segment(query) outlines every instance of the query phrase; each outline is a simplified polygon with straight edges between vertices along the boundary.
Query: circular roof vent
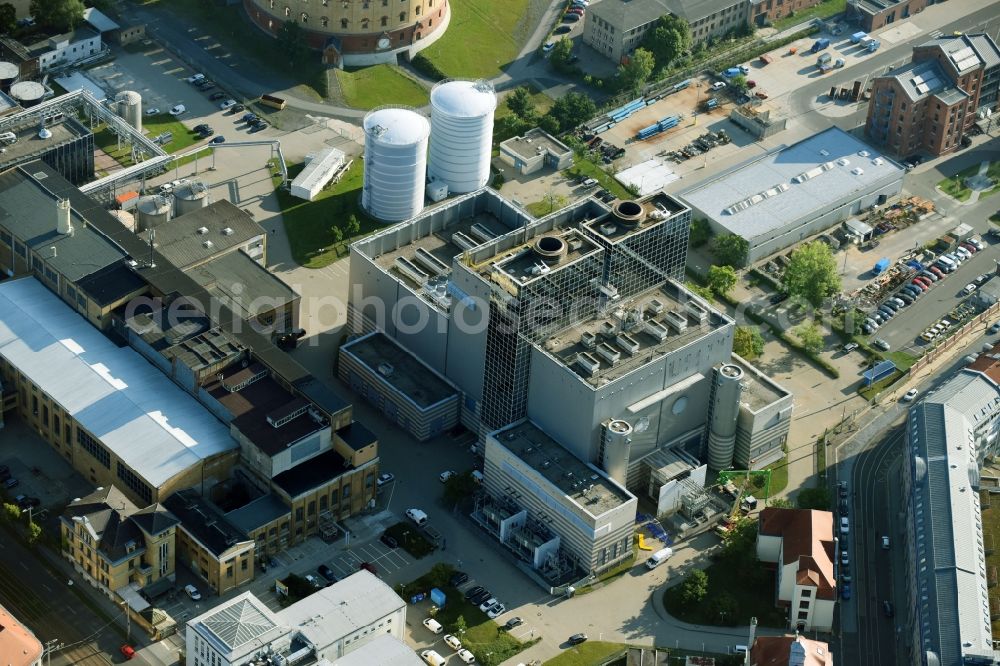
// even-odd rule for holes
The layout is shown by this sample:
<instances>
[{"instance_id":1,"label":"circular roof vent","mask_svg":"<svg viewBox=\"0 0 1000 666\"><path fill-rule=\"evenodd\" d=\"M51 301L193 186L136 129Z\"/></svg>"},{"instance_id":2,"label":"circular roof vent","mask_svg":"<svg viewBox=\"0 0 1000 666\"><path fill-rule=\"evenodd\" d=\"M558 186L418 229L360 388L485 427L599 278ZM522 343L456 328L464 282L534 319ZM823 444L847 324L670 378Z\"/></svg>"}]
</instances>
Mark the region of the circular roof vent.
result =
<instances>
[{"instance_id":1,"label":"circular roof vent","mask_svg":"<svg viewBox=\"0 0 1000 666\"><path fill-rule=\"evenodd\" d=\"M566 242L560 237L556 236L541 236L535 243L533 249L536 254L547 264L556 264L566 256L568 249Z\"/></svg>"},{"instance_id":2,"label":"circular roof vent","mask_svg":"<svg viewBox=\"0 0 1000 666\"><path fill-rule=\"evenodd\" d=\"M645 213L643 207L635 201L626 200L620 201L613 207L613 213L620 223L630 228L635 228L642 222L645 217Z\"/></svg>"}]
</instances>

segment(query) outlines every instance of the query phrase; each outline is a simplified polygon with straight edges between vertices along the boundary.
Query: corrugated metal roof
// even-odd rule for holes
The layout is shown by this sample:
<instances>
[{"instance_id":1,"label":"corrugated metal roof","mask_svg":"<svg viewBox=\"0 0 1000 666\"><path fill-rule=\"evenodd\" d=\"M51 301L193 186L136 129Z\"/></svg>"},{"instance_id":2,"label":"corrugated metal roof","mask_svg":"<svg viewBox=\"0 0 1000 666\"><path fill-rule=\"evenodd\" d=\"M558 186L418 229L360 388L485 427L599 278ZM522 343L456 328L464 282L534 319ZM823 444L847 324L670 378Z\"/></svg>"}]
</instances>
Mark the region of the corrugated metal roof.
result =
<instances>
[{"instance_id":1,"label":"corrugated metal roof","mask_svg":"<svg viewBox=\"0 0 1000 666\"><path fill-rule=\"evenodd\" d=\"M32 277L0 283L0 355L49 395L82 426L154 488L206 458L237 448L227 428L198 403L132 349L118 347Z\"/></svg>"}]
</instances>

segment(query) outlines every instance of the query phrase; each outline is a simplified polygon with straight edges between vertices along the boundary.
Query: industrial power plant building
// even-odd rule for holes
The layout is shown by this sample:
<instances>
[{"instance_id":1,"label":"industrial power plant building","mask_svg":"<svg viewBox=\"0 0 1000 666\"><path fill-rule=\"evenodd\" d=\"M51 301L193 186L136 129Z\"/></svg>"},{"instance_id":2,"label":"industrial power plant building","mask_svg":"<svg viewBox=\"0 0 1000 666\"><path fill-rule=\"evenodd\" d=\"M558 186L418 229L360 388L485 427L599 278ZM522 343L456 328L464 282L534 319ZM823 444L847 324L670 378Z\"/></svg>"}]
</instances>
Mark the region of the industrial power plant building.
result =
<instances>
[{"instance_id":1,"label":"industrial power plant building","mask_svg":"<svg viewBox=\"0 0 1000 666\"><path fill-rule=\"evenodd\" d=\"M346 382L378 405L387 418L422 439L451 428L451 414L431 414L428 406L457 398L459 420L487 443L486 489L492 506L547 525L566 541L529 554L506 528L493 531L485 504L476 509L480 524L520 557L525 558L550 585L609 566L623 555L604 536L604 511L592 506L579 514L581 485L568 491L541 471L515 473L503 464L533 466L531 452L511 451L499 433L515 424L555 443L564 465L591 466L616 502L634 507L635 497L649 497L663 514L676 510L689 494L701 492L708 469L761 467L781 456L792 412L791 396L732 355L733 321L682 287L691 210L665 193L609 206L588 198L536 221L488 188L458 198L352 245L349 324L357 334L377 330L395 345L383 357L367 355L362 373L351 360L342 372ZM408 370L397 359L410 354L434 371L441 387L434 400L425 393L426 368L411 370L417 376L401 377ZM549 508L595 523L584 530L576 520L552 523L533 502L540 496ZM350 344L340 363L353 356Z\"/></svg>"},{"instance_id":2,"label":"industrial power plant building","mask_svg":"<svg viewBox=\"0 0 1000 666\"><path fill-rule=\"evenodd\" d=\"M94 179L94 138L92 132L74 118L60 113L52 116L50 121L41 124L37 118L26 115L13 116L0 127L0 144L3 148L0 158L0 170L19 165L38 159L49 165L74 184L81 185Z\"/></svg>"},{"instance_id":3,"label":"industrial power plant building","mask_svg":"<svg viewBox=\"0 0 1000 666\"><path fill-rule=\"evenodd\" d=\"M782 146L746 161L679 192L677 196L693 210L694 218L706 218L715 234L733 233L749 242L746 264L751 264L824 231L876 204L880 205L900 193L905 170L897 163L837 127L833 127L790 146Z\"/></svg>"}]
</instances>

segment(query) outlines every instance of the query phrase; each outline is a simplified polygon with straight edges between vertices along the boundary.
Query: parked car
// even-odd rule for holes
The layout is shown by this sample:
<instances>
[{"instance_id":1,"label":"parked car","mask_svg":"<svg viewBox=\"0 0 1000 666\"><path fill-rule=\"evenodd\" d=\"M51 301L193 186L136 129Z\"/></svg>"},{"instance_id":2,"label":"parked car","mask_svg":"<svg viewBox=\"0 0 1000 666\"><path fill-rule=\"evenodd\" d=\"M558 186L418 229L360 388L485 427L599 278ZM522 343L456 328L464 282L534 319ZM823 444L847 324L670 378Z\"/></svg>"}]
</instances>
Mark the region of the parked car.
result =
<instances>
[{"instance_id":1,"label":"parked car","mask_svg":"<svg viewBox=\"0 0 1000 666\"><path fill-rule=\"evenodd\" d=\"M497 603L491 608L487 610L487 616L491 619L495 619L506 612L505 606L501 603Z\"/></svg>"},{"instance_id":2,"label":"parked car","mask_svg":"<svg viewBox=\"0 0 1000 666\"><path fill-rule=\"evenodd\" d=\"M226 93L220 91L214 93L210 95L209 100L214 101L222 99L226 97Z\"/></svg>"},{"instance_id":3,"label":"parked car","mask_svg":"<svg viewBox=\"0 0 1000 666\"><path fill-rule=\"evenodd\" d=\"M157 107L150 107L145 110L145 115L147 116L151 116L156 115L161 113L161 110Z\"/></svg>"},{"instance_id":4,"label":"parked car","mask_svg":"<svg viewBox=\"0 0 1000 666\"><path fill-rule=\"evenodd\" d=\"M456 476L456 472L450 470L442 472L439 476L439 480L441 483L445 483L453 477Z\"/></svg>"},{"instance_id":5,"label":"parked car","mask_svg":"<svg viewBox=\"0 0 1000 666\"><path fill-rule=\"evenodd\" d=\"M847 516L842 516L840 522L840 530L841 534L846 535L849 533L849 520Z\"/></svg>"},{"instance_id":6,"label":"parked car","mask_svg":"<svg viewBox=\"0 0 1000 666\"><path fill-rule=\"evenodd\" d=\"M919 391L915 388L914 388L907 391L904 395L902 400L905 402L912 402L916 397Z\"/></svg>"},{"instance_id":7,"label":"parked car","mask_svg":"<svg viewBox=\"0 0 1000 666\"><path fill-rule=\"evenodd\" d=\"M322 564L317 567L317 572L326 580L331 583L337 582L338 578L334 572L327 564Z\"/></svg>"},{"instance_id":8,"label":"parked car","mask_svg":"<svg viewBox=\"0 0 1000 666\"><path fill-rule=\"evenodd\" d=\"M845 600L849 600L851 597L851 585L845 582L841 586L841 597Z\"/></svg>"},{"instance_id":9,"label":"parked car","mask_svg":"<svg viewBox=\"0 0 1000 666\"><path fill-rule=\"evenodd\" d=\"M209 137L214 135L215 133L214 129L209 127L202 130L198 132L200 138L205 139Z\"/></svg>"},{"instance_id":10,"label":"parked car","mask_svg":"<svg viewBox=\"0 0 1000 666\"><path fill-rule=\"evenodd\" d=\"M169 112L171 116L178 116L186 112L186 107L182 104L178 104L171 108Z\"/></svg>"},{"instance_id":11,"label":"parked car","mask_svg":"<svg viewBox=\"0 0 1000 666\"><path fill-rule=\"evenodd\" d=\"M578 634L571 635L568 640L569 644L573 645L577 645L587 641L589 637L584 633L576 633Z\"/></svg>"},{"instance_id":12,"label":"parked car","mask_svg":"<svg viewBox=\"0 0 1000 666\"><path fill-rule=\"evenodd\" d=\"M135 657L136 651L131 645L125 644L119 648L121 653L126 660L131 660Z\"/></svg>"},{"instance_id":13,"label":"parked car","mask_svg":"<svg viewBox=\"0 0 1000 666\"><path fill-rule=\"evenodd\" d=\"M991 334L995 334L999 332L1000 332L1000 321L993 323L989 328L988 331Z\"/></svg>"},{"instance_id":14,"label":"parked car","mask_svg":"<svg viewBox=\"0 0 1000 666\"><path fill-rule=\"evenodd\" d=\"M965 296L971 294L976 291L977 287L974 283L971 283L966 285L962 292Z\"/></svg>"},{"instance_id":15,"label":"parked car","mask_svg":"<svg viewBox=\"0 0 1000 666\"><path fill-rule=\"evenodd\" d=\"M449 582L453 587L457 587L465 583L469 580L468 574L460 571L457 571L450 577Z\"/></svg>"},{"instance_id":16,"label":"parked car","mask_svg":"<svg viewBox=\"0 0 1000 666\"><path fill-rule=\"evenodd\" d=\"M225 137L220 135L213 138L210 142L212 144L218 145L219 144L225 143L226 140Z\"/></svg>"},{"instance_id":17,"label":"parked car","mask_svg":"<svg viewBox=\"0 0 1000 666\"><path fill-rule=\"evenodd\" d=\"M475 657L472 652L467 649L463 648L456 653L459 659L466 664L471 664L475 663Z\"/></svg>"},{"instance_id":18,"label":"parked car","mask_svg":"<svg viewBox=\"0 0 1000 666\"><path fill-rule=\"evenodd\" d=\"M897 297L901 299L908 305L913 303L916 298L910 291L901 290L897 293Z\"/></svg>"},{"instance_id":19,"label":"parked car","mask_svg":"<svg viewBox=\"0 0 1000 666\"><path fill-rule=\"evenodd\" d=\"M17 487L19 484L19 479L12 477L9 478L4 481L4 488L11 489Z\"/></svg>"},{"instance_id":20,"label":"parked car","mask_svg":"<svg viewBox=\"0 0 1000 666\"><path fill-rule=\"evenodd\" d=\"M501 627L505 630L509 631L523 624L522 618L518 617L512 617Z\"/></svg>"},{"instance_id":21,"label":"parked car","mask_svg":"<svg viewBox=\"0 0 1000 666\"><path fill-rule=\"evenodd\" d=\"M486 600L480 603L479 607L480 611L485 613L491 608L495 605L499 603L499 600L494 597L491 597Z\"/></svg>"},{"instance_id":22,"label":"parked car","mask_svg":"<svg viewBox=\"0 0 1000 666\"><path fill-rule=\"evenodd\" d=\"M563 21L568 23L572 23L576 22L580 20L580 16L573 14L567 14L563 17Z\"/></svg>"},{"instance_id":23,"label":"parked car","mask_svg":"<svg viewBox=\"0 0 1000 666\"><path fill-rule=\"evenodd\" d=\"M555 46L555 42L546 42L542 47L542 51L546 53L550 52Z\"/></svg>"},{"instance_id":24,"label":"parked car","mask_svg":"<svg viewBox=\"0 0 1000 666\"><path fill-rule=\"evenodd\" d=\"M873 346L882 351L889 351L890 347L889 343L882 339L877 339L872 342Z\"/></svg>"},{"instance_id":25,"label":"parked car","mask_svg":"<svg viewBox=\"0 0 1000 666\"><path fill-rule=\"evenodd\" d=\"M246 107L242 104L238 103L229 109L229 113L236 113L245 111Z\"/></svg>"},{"instance_id":26,"label":"parked car","mask_svg":"<svg viewBox=\"0 0 1000 666\"><path fill-rule=\"evenodd\" d=\"M933 266L928 267L928 270L936 275L940 279L945 277L945 272L936 266L932 265Z\"/></svg>"},{"instance_id":27,"label":"parked car","mask_svg":"<svg viewBox=\"0 0 1000 666\"><path fill-rule=\"evenodd\" d=\"M462 649L462 645L460 640L455 636L450 634L446 634L443 639L446 644L450 647L456 652Z\"/></svg>"},{"instance_id":28,"label":"parked car","mask_svg":"<svg viewBox=\"0 0 1000 666\"><path fill-rule=\"evenodd\" d=\"M469 598L470 603L478 606L483 603L492 598L491 592L487 589L483 589L482 591L470 599Z\"/></svg>"},{"instance_id":29,"label":"parked car","mask_svg":"<svg viewBox=\"0 0 1000 666\"><path fill-rule=\"evenodd\" d=\"M481 586L475 586L466 591L465 596L465 600L469 601L476 596L485 591L485 588Z\"/></svg>"},{"instance_id":30,"label":"parked car","mask_svg":"<svg viewBox=\"0 0 1000 666\"><path fill-rule=\"evenodd\" d=\"M839 481L838 484L838 496L841 498L846 499L848 495L848 487L846 481Z\"/></svg>"},{"instance_id":31,"label":"parked car","mask_svg":"<svg viewBox=\"0 0 1000 666\"><path fill-rule=\"evenodd\" d=\"M855 342L850 342L843 346L842 349L843 352L848 353L857 349L859 345Z\"/></svg>"},{"instance_id":32,"label":"parked car","mask_svg":"<svg viewBox=\"0 0 1000 666\"><path fill-rule=\"evenodd\" d=\"M718 82L714 82L711 86L711 90L715 91L719 91L725 88L726 87L726 83L725 82L717 81Z\"/></svg>"},{"instance_id":33,"label":"parked car","mask_svg":"<svg viewBox=\"0 0 1000 666\"><path fill-rule=\"evenodd\" d=\"M198 73L184 79L189 83L194 84L199 82L205 79L204 74Z\"/></svg>"},{"instance_id":34,"label":"parked car","mask_svg":"<svg viewBox=\"0 0 1000 666\"><path fill-rule=\"evenodd\" d=\"M232 99L227 99L218 105L221 110L226 110L236 105L238 103Z\"/></svg>"},{"instance_id":35,"label":"parked car","mask_svg":"<svg viewBox=\"0 0 1000 666\"><path fill-rule=\"evenodd\" d=\"M981 239L977 238L970 238L967 242L974 246L979 250L983 250L985 247L985 245Z\"/></svg>"},{"instance_id":36,"label":"parked car","mask_svg":"<svg viewBox=\"0 0 1000 666\"><path fill-rule=\"evenodd\" d=\"M185 585L184 590L191 600L197 601L201 600L202 596L196 587L191 584L187 584L189 585Z\"/></svg>"},{"instance_id":37,"label":"parked car","mask_svg":"<svg viewBox=\"0 0 1000 666\"><path fill-rule=\"evenodd\" d=\"M789 294L780 292L771 296L769 300L770 304L779 304L789 298Z\"/></svg>"},{"instance_id":38,"label":"parked car","mask_svg":"<svg viewBox=\"0 0 1000 666\"><path fill-rule=\"evenodd\" d=\"M379 488L385 485L394 481L395 476L391 473L385 472L387 473L383 473L377 478L376 483Z\"/></svg>"},{"instance_id":39,"label":"parked car","mask_svg":"<svg viewBox=\"0 0 1000 666\"><path fill-rule=\"evenodd\" d=\"M256 114L252 112L249 112L245 114L239 119L243 122L250 124L249 123L256 121L258 118Z\"/></svg>"},{"instance_id":40,"label":"parked car","mask_svg":"<svg viewBox=\"0 0 1000 666\"><path fill-rule=\"evenodd\" d=\"M398 541L391 535L387 533L383 533L380 537L380 540L383 544L392 549L398 548Z\"/></svg>"}]
</instances>

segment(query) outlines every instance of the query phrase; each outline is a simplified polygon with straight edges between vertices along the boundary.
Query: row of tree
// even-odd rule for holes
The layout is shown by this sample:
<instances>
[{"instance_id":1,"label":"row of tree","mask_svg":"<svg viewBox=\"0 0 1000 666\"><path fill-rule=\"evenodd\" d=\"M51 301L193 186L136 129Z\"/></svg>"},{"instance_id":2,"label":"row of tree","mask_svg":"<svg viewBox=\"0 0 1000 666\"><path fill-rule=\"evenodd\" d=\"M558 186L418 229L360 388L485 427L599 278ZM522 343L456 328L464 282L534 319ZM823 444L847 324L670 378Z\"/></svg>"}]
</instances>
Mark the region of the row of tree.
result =
<instances>
[{"instance_id":1,"label":"row of tree","mask_svg":"<svg viewBox=\"0 0 1000 666\"><path fill-rule=\"evenodd\" d=\"M588 119L597 113L596 105L587 95L571 92L559 98L545 114L539 112L528 89L520 86L507 95L504 102L510 113L498 119L495 124L494 135L495 142L499 142L511 137L519 135L534 127L540 127L545 131L554 135L571 129L580 123L582 119Z\"/></svg>"}]
</instances>

